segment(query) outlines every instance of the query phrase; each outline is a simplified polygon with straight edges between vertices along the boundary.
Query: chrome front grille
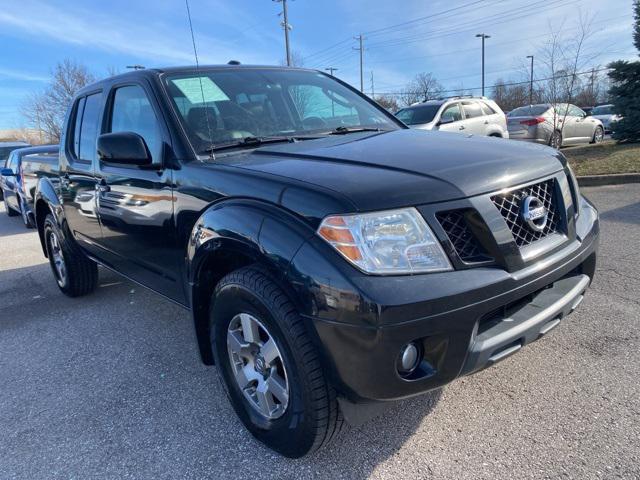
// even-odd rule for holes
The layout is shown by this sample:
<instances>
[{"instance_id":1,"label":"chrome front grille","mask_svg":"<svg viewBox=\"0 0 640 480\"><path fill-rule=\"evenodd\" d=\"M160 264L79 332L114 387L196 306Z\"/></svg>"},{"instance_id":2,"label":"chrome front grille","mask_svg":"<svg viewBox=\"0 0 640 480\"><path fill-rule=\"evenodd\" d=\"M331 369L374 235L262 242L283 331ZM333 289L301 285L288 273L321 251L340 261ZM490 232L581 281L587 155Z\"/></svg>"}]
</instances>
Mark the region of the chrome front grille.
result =
<instances>
[{"instance_id":1,"label":"chrome front grille","mask_svg":"<svg viewBox=\"0 0 640 480\"><path fill-rule=\"evenodd\" d=\"M512 234L517 245L521 248L531 244L553 233L557 232L560 224L560 218L555 190L555 179L551 179L539 183L491 196L492 201L506 222ZM522 216L522 204L524 199L529 196L539 199L548 212L547 221L543 229L539 231L532 228L525 221Z\"/></svg>"}]
</instances>

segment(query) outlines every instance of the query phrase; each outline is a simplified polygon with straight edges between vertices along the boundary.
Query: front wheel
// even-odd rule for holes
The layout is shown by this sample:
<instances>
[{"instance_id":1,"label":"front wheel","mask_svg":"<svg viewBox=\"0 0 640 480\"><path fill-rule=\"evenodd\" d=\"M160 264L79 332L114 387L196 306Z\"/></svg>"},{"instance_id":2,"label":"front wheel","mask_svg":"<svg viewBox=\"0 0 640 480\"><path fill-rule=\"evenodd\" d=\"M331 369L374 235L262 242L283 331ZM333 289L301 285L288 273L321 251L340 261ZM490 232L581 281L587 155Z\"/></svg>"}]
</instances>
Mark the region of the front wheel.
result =
<instances>
[{"instance_id":1,"label":"front wheel","mask_svg":"<svg viewBox=\"0 0 640 480\"><path fill-rule=\"evenodd\" d=\"M247 267L231 273L220 280L211 298L210 319L212 345L219 374L235 411L248 430L259 440L274 450L288 457L298 458L314 451L330 441L340 431L343 421L334 390L328 383L322 368L319 356L303 321L286 295L263 271L255 267Z\"/></svg>"},{"instance_id":2,"label":"front wheel","mask_svg":"<svg viewBox=\"0 0 640 480\"><path fill-rule=\"evenodd\" d=\"M591 142L589 143L596 143L594 144L601 143L604 139L604 129L598 126L595 131Z\"/></svg>"},{"instance_id":3,"label":"front wheel","mask_svg":"<svg viewBox=\"0 0 640 480\"><path fill-rule=\"evenodd\" d=\"M48 214L44 222L44 236L47 253L52 271L60 290L65 294L71 297L81 296L92 292L97 287L98 277L98 272L96 263L89 259L75 243L73 239L65 236L52 215Z\"/></svg>"}]
</instances>

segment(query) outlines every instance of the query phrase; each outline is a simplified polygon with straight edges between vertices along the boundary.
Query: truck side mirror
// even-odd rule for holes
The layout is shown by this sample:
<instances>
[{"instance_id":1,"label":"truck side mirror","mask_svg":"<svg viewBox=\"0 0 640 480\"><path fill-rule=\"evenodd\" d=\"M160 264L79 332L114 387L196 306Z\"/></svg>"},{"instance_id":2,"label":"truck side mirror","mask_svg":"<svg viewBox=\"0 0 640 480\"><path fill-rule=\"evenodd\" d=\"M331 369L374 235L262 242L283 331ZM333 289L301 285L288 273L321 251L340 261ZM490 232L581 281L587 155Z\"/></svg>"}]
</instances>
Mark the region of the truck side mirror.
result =
<instances>
[{"instance_id":1,"label":"truck side mirror","mask_svg":"<svg viewBox=\"0 0 640 480\"><path fill-rule=\"evenodd\" d=\"M11 168L4 168L0 169L0 175L3 176L7 177L16 176L16 175Z\"/></svg>"},{"instance_id":2,"label":"truck side mirror","mask_svg":"<svg viewBox=\"0 0 640 480\"><path fill-rule=\"evenodd\" d=\"M152 164L152 159L145 141L141 136L133 132L116 132L114 133L106 133L99 136L97 144L98 152L101 161L108 163L117 164L139 166L146 166Z\"/></svg>"}]
</instances>

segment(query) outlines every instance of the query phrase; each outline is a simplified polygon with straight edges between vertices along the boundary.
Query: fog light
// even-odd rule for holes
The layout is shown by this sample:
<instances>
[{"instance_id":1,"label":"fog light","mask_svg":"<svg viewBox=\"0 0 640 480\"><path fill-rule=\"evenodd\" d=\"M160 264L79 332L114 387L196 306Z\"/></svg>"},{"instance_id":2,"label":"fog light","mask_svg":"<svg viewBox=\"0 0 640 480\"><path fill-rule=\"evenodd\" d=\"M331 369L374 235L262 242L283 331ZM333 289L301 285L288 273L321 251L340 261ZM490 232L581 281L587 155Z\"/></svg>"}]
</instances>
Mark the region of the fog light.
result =
<instances>
[{"instance_id":1,"label":"fog light","mask_svg":"<svg viewBox=\"0 0 640 480\"><path fill-rule=\"evenodd\" d=\"M417 346L413 342L406 345L401 349L399 359L398 366L398 370L401 374L405 375L411 373L418 365L420 359L419 356L419 350Z\"/></svg>"}]
</instances>

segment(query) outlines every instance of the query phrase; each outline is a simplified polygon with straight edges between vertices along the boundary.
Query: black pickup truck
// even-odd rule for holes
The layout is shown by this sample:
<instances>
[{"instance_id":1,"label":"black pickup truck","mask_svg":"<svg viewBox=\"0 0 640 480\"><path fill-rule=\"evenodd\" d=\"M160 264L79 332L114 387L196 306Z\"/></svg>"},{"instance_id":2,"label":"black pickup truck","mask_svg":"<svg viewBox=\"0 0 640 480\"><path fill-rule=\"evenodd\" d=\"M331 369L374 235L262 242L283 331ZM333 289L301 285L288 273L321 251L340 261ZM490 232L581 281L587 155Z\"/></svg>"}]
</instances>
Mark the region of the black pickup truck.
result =
<instances>
[{"instance_id":1,"label":"black pickup truck","mask_svg":"<svg viewBox=\"0 0 640 480\"><path fill-rule=\"evenodd\" d=\"M150 69L126 73L85 87L70 107L60 148L59 179L41 178L36 195L36 222L42 245L60 289L69 296L87 295L97 286L98 264L117 272L191 311L202 361L216 365L235 410L251 433L276 451L291 457L303 456L328 442L346 421L361 422L387 402L423 393L493 364L548 333L578 306L594 274L599 227L597 210L579 194L578 185L562 153L543 146L439 132L413 131L347 84L316 70L227 65L213 67Z\"/></svg>"}]
</instances>

